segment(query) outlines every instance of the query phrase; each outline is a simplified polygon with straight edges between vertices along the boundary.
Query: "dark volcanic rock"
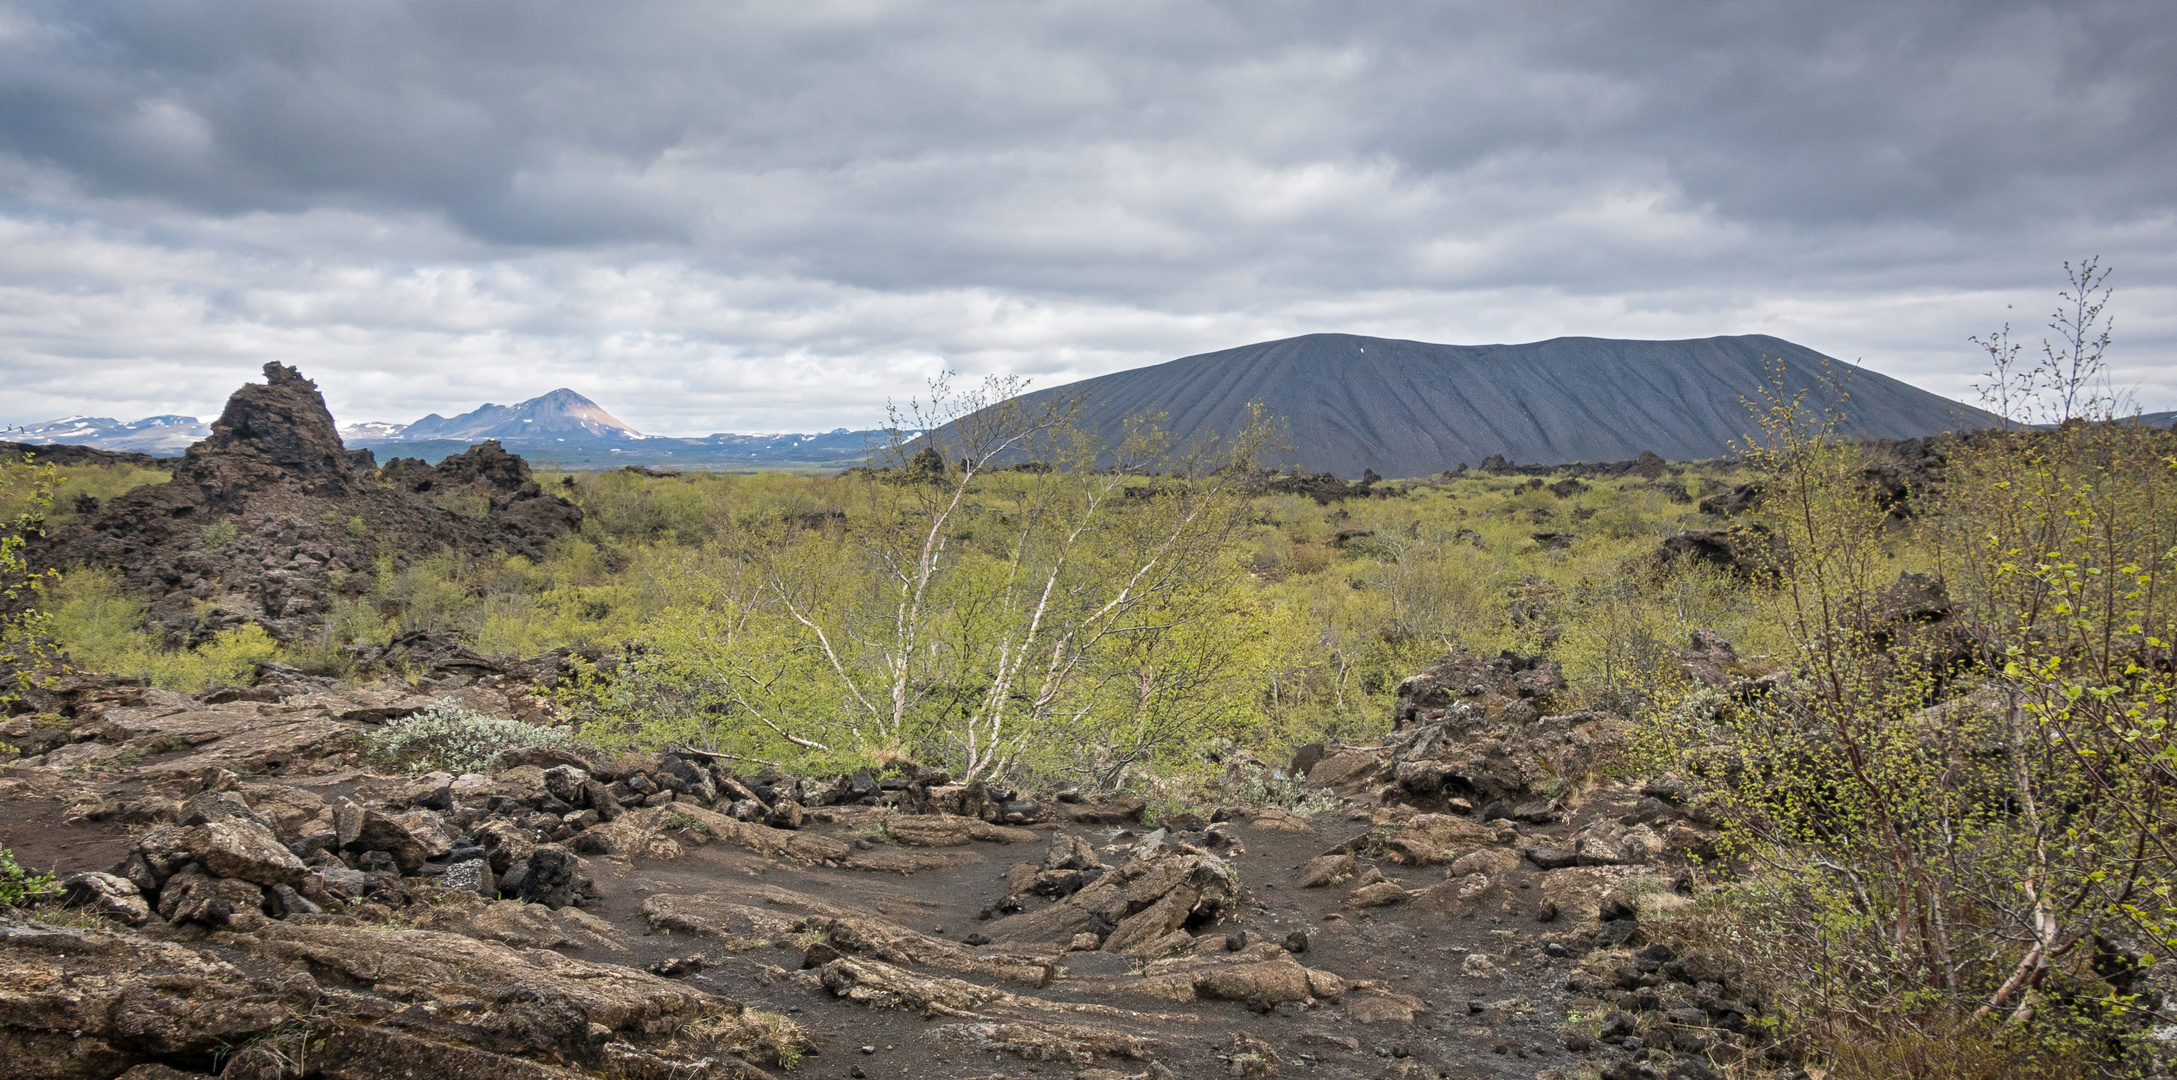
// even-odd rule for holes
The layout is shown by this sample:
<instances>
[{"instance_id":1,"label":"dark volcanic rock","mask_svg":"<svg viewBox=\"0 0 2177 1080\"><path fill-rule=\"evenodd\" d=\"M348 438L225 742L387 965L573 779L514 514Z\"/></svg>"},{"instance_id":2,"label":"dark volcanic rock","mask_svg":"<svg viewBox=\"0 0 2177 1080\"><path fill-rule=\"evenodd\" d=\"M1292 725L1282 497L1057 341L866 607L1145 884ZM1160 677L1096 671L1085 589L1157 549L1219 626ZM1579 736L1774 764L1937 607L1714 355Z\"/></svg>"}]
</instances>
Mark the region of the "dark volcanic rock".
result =
<instances>
[{"instance_id":1,"label":"dark volcanic rock","mask_svg":"<svg viewBox=\"0 0 2177 1080\"><path fill-rule=\"evenodd\" d=\"M376 465L368 451L349 452L343 447L336 426L314 382L303 378L296 369L275 363L266 364L266 384L246 384L231 396L210 437L190 447L174 473L175 482L195 486L212 502L225 508L240 505L250 493L280 484L294 484L310 495L343 495L357 488L362 473Z\"/></svg>"},{"instance_id":2,"label":"dark volcanic rock","mask_svg":"<svg viewBox=\"0 0 2177 1080\"><path fill-rule=\"evenodd\" d=\"M1491 658L1455 649L1400 685L1393 711L1395 729L1385 738L1395 784L1384 797L1415 805L1436 806L1458 798L1521 804L1483 810L1484 819L1505 816L1548 820L1556 814L1553 800L1521 802L1544 780L1574 780L1591 775L1613 761L1629 727L1621 718L1598 712L1549 713L1555 696L1565 690L1566 682L1555 662L1508 653Z\"/></svg>"},{"instance_id":3,"label":"dark volcanic rock","mask_svg":"<svg viewBox=\"0 0 2177 1080\"><path fill-rule=\"evenodd\" d=\"M1664 539L1659 546L1659 557L1666 562L1683 559L1705 562L1739 577L1754 578L1774 574L1781 556L1774 538L1765 527L1756 524L1725 529L1690 529Z\"/></svg>"},{"instance_id":4,"label":"dark volcanic rock","mask_svg":"<svg viewBox=\"0 0 2177 1080\"><path fill-rule=\"evenodd\" d=\"M577 859L570 853L560 848L544 847L533 852L527 861L527 869L508 893L512 898L527 903L541 904L556 910L574 902L577 886L576 879Z\"/></svg>"},{"instance_id":5,"label":"dark volcanic rock","mask_svg":"<svg viewBox=\"0 0 2177 1080\"><path fill-rule=\"evenodd\" d=\"M76 517L27 553L48 567L82 563L121 570L128 588L148 598L150 615L174 644L195 644L221 631L256 622L284 641L315 631L337 597L367 595L380 550L394 551L397 564L448 548L470 554L517 553L539 557L545 544L579 525L582 512L566 500L542 492L524 461L490 442L431 467L405 460L376 471L370 452L345 449L316 386L290 367L270 363L265 384L247 384L233 395L209 438L190 447L169 482L136 488Z\"/></svg>"}]
</instances>

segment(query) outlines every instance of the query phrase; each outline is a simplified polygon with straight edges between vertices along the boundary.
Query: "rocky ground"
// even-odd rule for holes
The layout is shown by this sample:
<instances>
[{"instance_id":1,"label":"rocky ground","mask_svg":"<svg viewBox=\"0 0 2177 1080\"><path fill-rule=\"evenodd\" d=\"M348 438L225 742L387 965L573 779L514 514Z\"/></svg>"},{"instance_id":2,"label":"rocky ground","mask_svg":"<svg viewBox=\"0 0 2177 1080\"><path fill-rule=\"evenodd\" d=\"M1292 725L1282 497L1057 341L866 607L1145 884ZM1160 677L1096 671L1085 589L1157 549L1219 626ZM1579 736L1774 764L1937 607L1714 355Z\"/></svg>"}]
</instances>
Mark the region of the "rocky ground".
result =
<instances>
[{"instance_id":1,"label":"rocky ground","mask_svg":"<svg viewBox=\"0 0 2177 1080\"><path fill-rule=\"evenodd\" d=\"M1094 1076L1705 1076L1735 1063L1784 1059L1759 1034L1762 1004L1735 991L1726 962L1650 940L1658 915L1691 902L1679 854L1712 838L1670 789L1593 778L1624 729L1608 715L1550 712L1561 679L1547 662L1452 654L1402 687L1398 728L1383 746L1308 748L1295 763L1318 793L1297 808L1242 800L1150 824L1139 801L1002 791L903 763L886 773L817 778L741 772L695 751L607 761L536 751L488 775L380 775L360 751L376 726L445 698L490 715L537 718L534 681L551 678L555 658L520 663L422 643L423 681L355 690L272 668L255 685L186 698L110 677L73 677L0 730L24 754L0 775L1 842L64 883L69 901L0 919L0 1075L53 1077ZM1281 789L1270 772L1241 754L1230 761L1233 791ZM1723 673L1729 647L1712 641L1688 662Z\"/></svg>"}]
</instances>

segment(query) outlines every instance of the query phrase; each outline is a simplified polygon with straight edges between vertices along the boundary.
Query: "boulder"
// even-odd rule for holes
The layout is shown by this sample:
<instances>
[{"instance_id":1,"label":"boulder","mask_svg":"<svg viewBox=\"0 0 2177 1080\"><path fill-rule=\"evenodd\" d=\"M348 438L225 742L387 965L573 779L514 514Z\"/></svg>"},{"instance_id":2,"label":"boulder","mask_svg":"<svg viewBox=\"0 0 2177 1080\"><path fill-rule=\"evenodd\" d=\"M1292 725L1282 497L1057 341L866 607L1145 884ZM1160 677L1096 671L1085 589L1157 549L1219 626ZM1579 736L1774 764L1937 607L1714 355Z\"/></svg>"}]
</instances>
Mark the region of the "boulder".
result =
<instances>
[{"instance_id":1,"label":"boulder","mask_svg":"<svg viewBox=\"0 0 2177 1080\"><path fill-rule=\"evenodd\" d=\"M420 808L443 811L450 810L454 806L453 784L455 777L450 772L438 771L411 779L387 792L384 801L390 807Z\"/></svg>"},{"instance_id":2,"label":"boulder","mask_svg":"<svg viewBox=\"0 0 2177 1080\"><path fill-rule=\"evenodd\" d=\"M1327 886L1350 877L1356 872L1357 860L1352 853L1334 853L1311 859L1302 869L1302 884L1304 888L1317 888Z\"/></svg>"},{"instance_id":3,"label":"boulder","mask_svg":"<svg viewBox=\"0 0 2177 1080\"><path fill-rule=\"evenodd\" d=\"M206 873L216 877L237 879L261 885L295 884L301 880L306 868L277 838L268 827L253 820L241 818L225 818L187 829L180 842Z\"/></svg>"},{"instance_id":4,"label":"boulder","mask_svg":"<svg viewBox=\"0 0 2177 1080\"><path fill-rule=\"evenodd\" d=\"M524 869L511 889L501 889L504 894L523 903L540 904L556 910L573 904L576 896L578 859L572 853L562 848L545 846L534 850L524 862Z\"/></svg>"},{"instance_id":5,"label":"boulder","mask_svg":"<svg viewBox=\"0 0 2177 1080\"><path fill-rule=\"evenodd\" d=\"M183 804L177 816L181 824L188 826L201 826L212 822L233 819L245 820L270 829L271 823L254 812L242 796L234 791L207 791L193 797Z\"/></svg>"},{"instance_id":6,"label":"boulder","mask_svg":"<svg viewBox=\"0 0 2177 1080\"><path fill-rule=\"evenodd\" d=\"M1687 529L1660 542L1656 557L1663 563L1684 560L1706 563L1742 579L1753 580L1773 576L1781 554L1774 536L1763 526L1757 523L1726 528Z\"/></svg>"},{"instance_id":7,"label":"boulder","mask_svg":"<svg viewBox=\"0 0 2177 1080\"><path fill-rule=\"evenodd\" d=\"M1098 867L1102 865L1092 845L1080 836L1071 834L1060 834L1052 837L1041 861L1041 870L1085 870Z\"/></svg>"},{"instance_id":8,"label":"boulder","mask_svg":"<svg viewBox=\"0 0 2177 1080\"><path fill-rule=\"evenodd\" d=\"M1513 843L1517 838L1515 831L1500 825L1487 825L1454 815L1434 814L1418 814L1406 820L1388 837L1382 840L1382 847L1393 861L1406 865L1425 865L1443 862L1478 845ZM1367 839L1364 835L1341 847L1350 850Z\"/></svg>"},{"instance_id":9,"label":"boulder","mask_svg":"<svg viewBox=\"0 0 2177 1080\"><path fill-rule=\"evenodd\" d=\"M1514 871L1521 865L1522 855L1505 848L1482 848L1467 853L1451 860L1446 869L1447 877L1459 877L1479 873L1494 877Z\"/></svg>"},{"instance_id":10,"label":"boulder","mask_svg":"<svg viewBox=\"0 0 2177 1080\"><path fill-rule=\"evenodd\" d=\"M590 781L588 773L584 770L568 764L560 764L542 771L542 785L545 791L554 797L574 806L584 806L586 786Z\"/></svg>"},{"instance_id":11,"label":"boulder","mask_svg":"<svg viewBox=\"0 0 2177 1080\"><path fill-rule=\"evenodd\" d=\"M482 859L472 859L450 864L438 883L441 888L454 891L473 892L490 897L497 896L497 875L493 874L489 862Z\"/></svg>"},{"instance_id":12,"label":"boulder","mask_svg":"<svg viewBox=\"0 0 2177 1080\"><path fill-rule=\"evenodd\" d=\"M495 819L475 828L471 833L478 844L485 848L493 874L504 874L514 863L528 858L536 845L533 832L505 819Z\"/></svg>"},{"instance_id":13,"label":"boulder","mask_svg":"<svg viewBox=\"0 0 2177 1080\"><path fill-rule=\"evenodd\" d=\"M1345 789L1369 782L1383 763L1383 757L1379 751L1339 750L1329 753L1315 764L1308 775L1309 785L1334 789Z\"/></svg>"},{"instance_id":14,"label":"boulder","mask_svg":"<svg viewBox=\"0 0 2177 1080\"><path fill-rule=\"evenodd\" d=\"M660 782L677 793L691 796L707 806L719 799L719 791L709 769L703 764L678 755L669 754L664 758L659 770Z\"/></svg>"},{"instance_id":15,"label":"boulder","mask_svg":"<svg viewBox=\"0 0 2177 1080\"><path fill-rule=\"evenodd\" d=\"M275 915L283 918L295 915L316 915L324 913L322 906L304 897L293 887L283 884L275 886L270 890L269 903Z\"/></svg>"},{"instance_id":16,"label":"boulder","mask_svg":"<svg viewBox=\"0 0 2177 1080\"><path fill-rule=\"evenodd\" d=\"M298 887L298 893L323 907L331 908L344 906L348 901L363 899L370 891L371 879L365 872L341 867L312 867Z\"/></svg>"},{"instance_id":17,"label":"boulder","mask_svg":"<svg viewBox=\"0 0 2177 1080\"><path fill-rule=\"evenodd\" d=\"M188 840L189 828L177 825L158 826L139 837L132 847L131 856L113 871L129 879L145 894L155 894L164 881L195 859Z\"/></svg>"},{"instance_id":18,"label":"boulder","mask_svg":"<svg viewBox=\"0 0 2177 1080\"><path fill-rule=\"evenodd\" d=\"M128 926L140 926L149 920L152 914L138 887L128 879L107 873L88 872L73 876L62 883L63 905L119 922Z\"/></svg>"},{"instance_id":19,"label":"boulder","mask_svg":"<svg viewBox=\"0 0 2177 1080\"><path fill-rule=\"evenodd\" d=\"M1586 826L1574 839L1575 864L1585 866L1608 866L1646 863L1663 852L1664 842L1648 825L1623 826L1613 821L1605 820Z\"/></svg>"},{"instance_id":20,"label":"boulder","mask_svg":"<svg viewBox=\"0 0 2177 1080\"><path fill-rule=\"evenodd\" d=\"M223 926L236 915L244 913L259 914L264 906L264 893L258 885L239 879L210 877L192 863L171 877L160 890L157 909L159 916L172 924L199 923L215 927Z\"/></svg>"},{"instance_id":21,"label":"boulder","mask_svg":"<svg viewBox=\"0 0 2177 1080\"><path fill-rule=\"evenodd\" d=\"M799 830L804 823L805 813L801 804L790 799L780 801L775 804L764 823L771 828L785 830Z\"/></svg>"},{"instance_id":22,"label":"boulder","mask_svg":"<svg viewBox=\"0 0 2177 1080\"><path fill-rule=\"evenodd\" d=\"M1522 849L1520 853L1537 867L1545 871L1562 869L1580 864L1577 849L1569 845L1553 843L1539 843Z\"/></svg>"},{"instance_id":23,"label":"boulder","mask_svg":"<svg viewBox=\"0 0 2177 1080\"><path fill-rule=\"evenodd\" d=\"M919 847L939 847L964 845L972 841L1004 843L1031 843L1041 839L1041 834L1025 829L991 824L982 820L944 814L920 815L895 814L884 819L886 834L903 845Z\"/></svg>"},{"instance_id":24,"label":"boulder","mask_svg":"<svg viewBox=\"0 0 2177 1080\"><path fill-rule=\"evenodd\" d=\"M1361 886L1350 893L1346 901L1347 907L1362 908L1390 906L1404 903L1411 897L1399 884L1389 881L1381 881Z\"/></svg>"},{"instance_id":25,"label":"boulder","mask_svg":"<svg viewBox=\"0 0 2177 1080\"><path fill-rule=\"evenodd\" d=\"M571 798L566 801L594 810L601 821L609 822L617 818L623 811L623 806L613 795L606 784L591 778L583 783L578 798Z\"/></svg>"},{"instance_id":26,"label":"boulder","mask_svg":"<svg viewBox=\"0 0 2177 1080\"><path fill-rule=\"evenodd\" d=\"M427 860L448 854L452 848L452 833L438 813L428 810L410 810L391 816L376 810L365 810L355 830L355 838L343 844L344 849L353 852L382 851L390 855L403 875L414 874Z\"/></svg>"},{"instance_id":27,"label":"boulder","mask_svg":"<svg viewBox=\"0 0 2177 1080\"><path fill-rule=\"evenodd\" d=\"M336 841L344 849L358 841L365 818L364 808L350 799L340 798L332 805L332 811Z\"/></svg>"},{"instance_id":28,"label":"boulder","mask_svg":"<svg viewBox=\"0 0 2177 1080\"><path fill-rule=\"evenodd\" d=\"M1305 833L1314 831L1307 819L1282 808L1270 807L1256 812L1250 819L1250 823L1259 829L1276 832Z\"/></svg>"},{"instance_id":29,"label":"boulder","mask_svg":"<svg viewBox=\"0 0 2177 1080\"><path fill-rule=\"evenodd\" d=\"M238 791L247 801L257 819L270 827L275 834L284 838L300 837L311 823L329 821L327 802L320 796L308 790L283 783L249 783L241 786Z\"/></svg>"}]
</instances>

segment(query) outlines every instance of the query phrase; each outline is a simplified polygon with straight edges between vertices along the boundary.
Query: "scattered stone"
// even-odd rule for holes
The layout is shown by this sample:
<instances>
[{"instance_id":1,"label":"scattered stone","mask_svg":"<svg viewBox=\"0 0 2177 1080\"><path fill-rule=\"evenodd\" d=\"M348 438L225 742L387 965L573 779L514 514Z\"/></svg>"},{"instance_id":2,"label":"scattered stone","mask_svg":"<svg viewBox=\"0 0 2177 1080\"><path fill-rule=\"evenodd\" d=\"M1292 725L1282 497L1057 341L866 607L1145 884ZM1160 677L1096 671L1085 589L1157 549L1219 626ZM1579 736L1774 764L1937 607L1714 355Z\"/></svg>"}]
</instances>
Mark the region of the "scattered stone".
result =
<instances>
[{"instance_id":1,"label":"scattered stone","mask_svg":"<svg viewBox=\"0 0 2177 1080\"><path fill-rule=\"evenodd\" d=\"M1404 903L1411 898L1404 888L1394 882L1380 881L1353 890L1346 899L1347 906L1357 908L1383 907Z\"/></svg>"},{"instance_id":2,"label":"scattered stone","mask_svg":"<svg viewBox=\"0 0 2177 1080\"><path fill-rule=\"evenodd\" d=\"M764 823L773 829L796 830L801 828L805 819L805 812L802 805L792 800L781 800L773 806Z\"/></svg>"},{"instance_id":3,"label":"scattered stone","mask_svg":"<svg viewBox=\"0 0 2177 1080\"><path fill-rule=\"evenodd\" d=\"M1042 858L1041 869L1048 871L1079 871L1100 867L1102 864L1093 847L1084 839L1074 834L1061 834L1053 837Z\"/></svg>"},{"instance_id":4,"label":"scattered stone","mask_svg":"<svg viewBox=\"0 0 2177 1080\"><path fill-rule=\"evenodd\" d=\"M440 887L451 891L472 892L490 897L497 895L496 876L492 873L490 864L486 859L474 858L450 864L440 879Z\"/></svg>"},{"instance_id":5,"label":"scattered stone","mask_svg":"<svg viewBox=\"0 0 2177 1080\"><path fill-rule=\"evenodd\" d=\"M126 878L107 873L87 872L71 877L61 884L63 905L117 921L128 926L141 926L151 918L151 908L143 898L137 885Z\"/></svg>"},{"instance_id":6,"label":"scattered stone","mask_svg":"<svg viewBox=\"0 0 2177 1080\"><path fill-rule=\"evenodd\" d=\"M1521 853L1526 859L1542 870L1557 870L1581 864L1578 851L1573 847L1554 844L1536 844L1523 849Z\"/></svg>"},{"instance_id":7,"label":"scattered stone","mask_svg":"<svg viewBox=\"0 0 2177 1080\"><path fill-rule=\"evenodd\" d=\"M1335 884L1353 875L1356 871L1357 859L1352 853L1319 856L1305 864L1302 873L1302 883L1304 888L1317 888Z\"/></svg>"},{"instance_id":8,"label":"scattered stone","mask_svg":"<svg viewBox=\"0 0 2177 1080\"><path fill-rule=\"evenodd\" d=\"M706 960L701 954L692 954L659 961L648 966L647 970L651 973L662 977L673 978L698 973L706 968Z\"/></svg>"},{"instance_id":9,"label":"scattered stone","mask_svg":"<svg viewBox=\"0 0 2177 1080\"><path fill-rule=\"evenodd\" d=\"M563 848L546 846L537 848L520 864L523 871L510 889L502 885L501 894L524 903L540 904L555 910L568 906L575 901L577 857Z\"/></svg>"},{"instance_id":10,"label":"scattered stone","mask_svg":"<svg viewBox=\"0 0 2177 1080\"><path fill-rule=\"evenodd\" d=\"M282 918L297 915L317 915L323 913L322 906L300 895L295 888L285 884L272 886L270 903L274 910L274 914Z\"/></svg>"}]
</instances>

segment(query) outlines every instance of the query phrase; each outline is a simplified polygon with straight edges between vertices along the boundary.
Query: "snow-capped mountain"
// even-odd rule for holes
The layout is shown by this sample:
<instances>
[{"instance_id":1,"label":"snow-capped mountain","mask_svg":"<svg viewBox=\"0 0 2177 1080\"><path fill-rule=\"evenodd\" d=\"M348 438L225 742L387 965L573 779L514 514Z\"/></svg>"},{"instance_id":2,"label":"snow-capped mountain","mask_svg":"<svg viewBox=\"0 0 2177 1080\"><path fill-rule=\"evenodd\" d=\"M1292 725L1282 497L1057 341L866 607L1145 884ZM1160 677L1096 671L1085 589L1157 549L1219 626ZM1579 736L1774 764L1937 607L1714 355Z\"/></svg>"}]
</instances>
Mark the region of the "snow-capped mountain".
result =
<instances>
[{"instance_id":1,"label":"snow-capped mountain","mask_svg":"<svg viewBox=\"0 0 2177 1080\"><path fill-rule=\"evenodd\" d=\"M189 445L210 435L210 424L192 416L160 415L125 423L109 417L70 416L42 424L0 430L0 440L35 445L81 445L110 450L133 451L160 456L177 456Z\"/></svg>"},{"instance_id":2,"label":"snow-capped mountain","mask_svg":"<svg viewBox=\"0 0 2177 1080\"><path fill-rule=\"evenodd\" d=\"M576 391L564 387L512 406L488 404L449 419L434 413L402 428L392 441L451 440L476 441L487 439L530 441L559 440L600 441L636 441L645 437Z\"/></svg>"},{"instance_id":3,"label":"snow-capped mountain","mask_svg":"<svg viewBox=\"0 0 2177 1080\"><path fill-rule=\"evenodd\" d=\"M338 431L343 441L349 443L368 440L375 441L386 441L396 439L410 426L405 424L376 421L365 421L338 425Z\"/></svg>"}]
</instances>

